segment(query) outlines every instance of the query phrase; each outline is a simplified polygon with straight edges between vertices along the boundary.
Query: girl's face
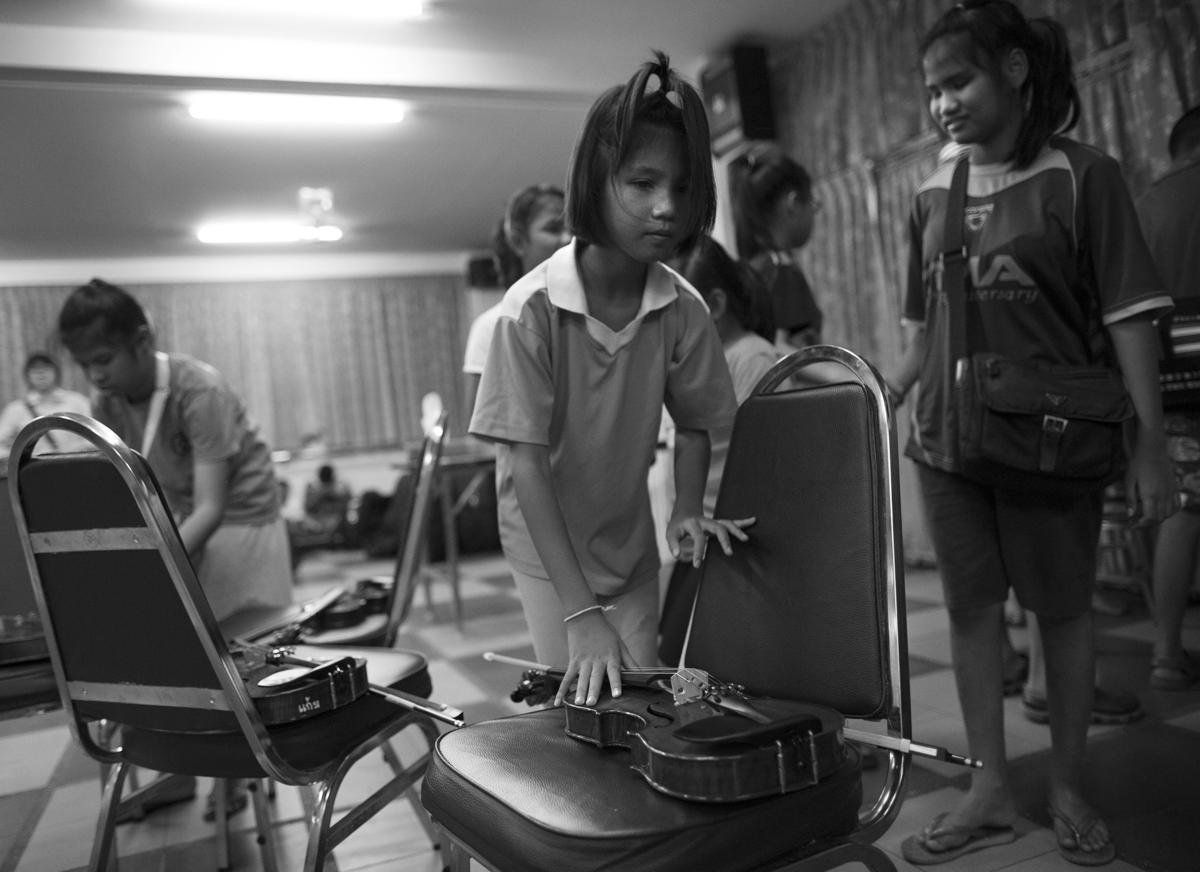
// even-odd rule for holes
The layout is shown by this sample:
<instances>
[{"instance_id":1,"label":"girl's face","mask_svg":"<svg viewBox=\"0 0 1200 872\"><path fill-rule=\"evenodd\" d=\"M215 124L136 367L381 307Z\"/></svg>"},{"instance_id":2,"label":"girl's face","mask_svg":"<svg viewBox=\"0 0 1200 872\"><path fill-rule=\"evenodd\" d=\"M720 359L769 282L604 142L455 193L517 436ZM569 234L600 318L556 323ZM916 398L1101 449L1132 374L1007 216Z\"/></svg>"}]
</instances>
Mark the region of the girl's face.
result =
<instances>
[{"instance_id":1,"label":"girl's face","mask_svg":"<svg viewBox=\"0 0 1200 872\"><path fill-rule=\"evenodd\" d=\"M86 334L70 350L73 360L83 370L88 381L102 393L137 400L145 399L152 393L154 385L154 360L147 341L136 339L130 343L120 343L104 337Z\"/></svg>"},{"instance_id":2,"label":"girl's face","mask_svg":"<svg viewBox=\"0 0 1200 872\"><path fill-rule=\"evenodd\" d=\"M41 393L49 392L57 385L58 379L57 371L51 366L44 363L36 363L30 366L26 374L27 383L32 390Z\"/></svg>"},{"instance_id":3,"label":"girl's face","mask_svg":"<svg viewBox=\"0 0 1200 872\"><path fill-rule=\"evenodd\" d=\"M688 195L690 182L681 133L659 125L643 124L635 129L633 144L627 159L614 174L604 196L604 219L613 245L635 261L646 264L667 259L676 251L691 226Z\"/></svg>"},{"instance_id":4,"label":"girl's face","mask_svg":"<svg viewBox=\"0 0 1200 872\"><path fill-rule=\"evenodd\" d=\"M1024 116L1024 103L1020 90L1027 74L1024 53L1012 51L997 72L984 70L968 58L959 38L947 37L937 41L929 48L922 62L930 113L933 119L956 143L974 145L984 163L1007 159L1015 143Z\"/></svg>"},{"instance_id":5,"label":"girl's face","mask_svg":"<svg viewBox=\"0 0 1200 872\"><path fill-rule=\"evenodd\" d=\"M551 196L541 199L530 221L523 234L515 234L514 247L521 259L524 271L527 272L548 258L571 239L565 228L563 199Z\"/></svg>"}]
</instances>

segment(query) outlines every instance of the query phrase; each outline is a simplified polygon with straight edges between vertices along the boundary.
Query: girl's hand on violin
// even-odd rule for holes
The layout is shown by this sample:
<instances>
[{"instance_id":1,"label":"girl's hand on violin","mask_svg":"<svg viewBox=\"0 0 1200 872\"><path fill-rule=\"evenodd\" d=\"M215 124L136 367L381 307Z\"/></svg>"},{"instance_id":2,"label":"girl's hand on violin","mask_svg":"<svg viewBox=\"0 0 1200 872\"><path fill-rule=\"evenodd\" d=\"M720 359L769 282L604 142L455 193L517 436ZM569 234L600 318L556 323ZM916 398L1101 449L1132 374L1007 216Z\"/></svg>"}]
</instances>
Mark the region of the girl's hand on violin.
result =
<instances>
[{"instance_id":1,"label":"girl's hand on violin","mask_svg":"<svg viewBox=\"0 0 1200 872\"><path fill-rule=\"evenodd\" d=\"M705 556L709 537L714 535L726 556L732 554L732 540L747 541L749 537L745 529L755 523L756 517L734 520L709 518L704 516L690 516L671 522L668 526L667 533L668 543L672 556L677 560L690 561L694 567L699 567Z\"/></svg>"},{"instance_id":2,"label":"girl's hand on violin","mask_svg":"<svg viewBox=\"0 0 1200 872\"><path fill-rule=\"evenodd\" d=\"M555 699L555 705L562 705L573 681L575 685L574 702L579 705L594 705L598 702L607 676L614 697L619 697L621 693L622 644L619 636L601 611L597 610L580 616L566 623L569 661Z\"/></svg>"}]
</instances>

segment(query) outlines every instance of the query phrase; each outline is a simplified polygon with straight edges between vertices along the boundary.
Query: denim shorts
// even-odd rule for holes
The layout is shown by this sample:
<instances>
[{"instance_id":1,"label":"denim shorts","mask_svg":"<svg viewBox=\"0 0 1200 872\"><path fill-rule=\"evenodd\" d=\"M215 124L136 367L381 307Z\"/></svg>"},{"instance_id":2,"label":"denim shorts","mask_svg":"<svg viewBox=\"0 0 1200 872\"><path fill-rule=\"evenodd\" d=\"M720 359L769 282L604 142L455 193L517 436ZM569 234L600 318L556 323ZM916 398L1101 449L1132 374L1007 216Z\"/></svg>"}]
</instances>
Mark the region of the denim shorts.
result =
<instances>
[{"instance_id":1,"label":"denim shorts","mask_svg":"<svg viewBox=\"0 0 1200 872\"><path fill-rule=\"evenodd\" d=\"M973 482L963 477L917 464L926 517L942 580L946 605L950 611L984 607L1003 603L1011 586L1023 606L1041 617L1074 618L1090 610L1096 572L1096 560L1104 492L1066 499L1051 499L1036 495L1006 491Z\"/></svg>"}]
</instances>

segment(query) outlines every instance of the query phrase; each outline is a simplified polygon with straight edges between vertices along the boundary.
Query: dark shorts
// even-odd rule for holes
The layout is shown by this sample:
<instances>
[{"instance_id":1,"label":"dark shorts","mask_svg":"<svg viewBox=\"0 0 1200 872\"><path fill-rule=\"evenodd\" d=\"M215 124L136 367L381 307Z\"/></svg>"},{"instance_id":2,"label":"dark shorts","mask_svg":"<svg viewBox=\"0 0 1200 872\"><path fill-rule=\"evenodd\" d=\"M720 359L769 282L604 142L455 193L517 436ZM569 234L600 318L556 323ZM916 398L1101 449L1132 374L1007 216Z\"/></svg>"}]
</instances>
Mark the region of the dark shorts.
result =
<instances>
[{"instance_id":1,"label":"dark shorts","mask_svg":"<svg viewBox=\"0 0 1200 872\"><path fill-rule=\"evenodd\" d=\"M1189 409L1164 413L1164 425L1168 454L1173 464L1177 489L1182 498L1182 510L1200 514L1200 410Z\"/></svg>"},{"instance_id":2,"label":"dark shorts","mask_svg":"<svg viewBox=\"0 0 1200 872\"><path fill-rule=\"evenodd\" d=\"M951 611L983 607L1003 603L1011 586L1023 606L1039 616L1067 618L1078 617L1090 609L1095 576L1103 496L1101 492L1075 499L1057 500L998 490L917 463L927 522L939 565L947 608Z\"/></svg>"}]
</instances>

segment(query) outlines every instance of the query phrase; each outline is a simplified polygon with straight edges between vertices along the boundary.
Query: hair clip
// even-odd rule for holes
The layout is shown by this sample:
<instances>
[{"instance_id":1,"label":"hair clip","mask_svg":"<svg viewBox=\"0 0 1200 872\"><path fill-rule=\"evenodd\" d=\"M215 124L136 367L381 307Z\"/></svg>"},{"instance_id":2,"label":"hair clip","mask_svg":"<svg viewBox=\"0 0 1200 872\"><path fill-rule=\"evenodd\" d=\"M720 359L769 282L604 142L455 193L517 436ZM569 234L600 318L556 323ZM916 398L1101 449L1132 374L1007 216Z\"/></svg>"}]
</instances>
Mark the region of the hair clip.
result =
<instances>
[{"instance_id":1,"label":"hair clip","mask_svg":"<svg viewBox=\"0 0 1200 872\"><path fill-rule=\"evenodd\" d=\"M657 73L650 73L647 78L643 94L643 98L651 96L664 88L664 81ZM666 90L664 94L666 100L677 109L682 110L682 100L680 96L676 91L670 90Z\"/></svg>"}]
</instances>

